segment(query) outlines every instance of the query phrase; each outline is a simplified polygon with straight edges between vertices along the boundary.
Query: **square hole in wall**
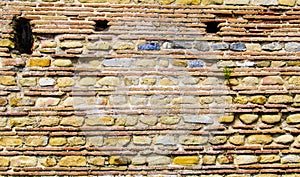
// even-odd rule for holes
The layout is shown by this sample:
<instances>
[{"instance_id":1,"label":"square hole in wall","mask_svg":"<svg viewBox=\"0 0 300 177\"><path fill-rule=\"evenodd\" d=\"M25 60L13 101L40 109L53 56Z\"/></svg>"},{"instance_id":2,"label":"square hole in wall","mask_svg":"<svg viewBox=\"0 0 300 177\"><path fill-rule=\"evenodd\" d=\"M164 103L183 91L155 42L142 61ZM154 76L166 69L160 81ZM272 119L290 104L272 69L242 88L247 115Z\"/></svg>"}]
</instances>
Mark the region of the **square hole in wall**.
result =
<instances>
[{"instance_id":1,"label":"square hole in wall","mask_svg":"<svg viewBox=\"0 0 300 177\"><path fill-rule=\"evenodd\" d=\"M32 54L33 50L33 43L34 41L31 27L29 19L21 18L14 18L13 21L13 25L15 34L14 36L15 48L20 54L24 54L24 53L28 54Z\"/></svg>"},{"instance_id":2,"label":"square hole in wall","mask_svg":"<svg viewBox=\"0 0 300 177\"><path fill-rule=\"evenodd\" d=\"M105 20L98 20L94 22L96 23L95 26L95 31L107 31L109 29L110 25L108 25L109 21Z\"/></svg>"},{"instance_id":3,"label":"square hole in wall","mask_svg":"<svg viewBox=\"0 0 300 177\"><path fill-rule=\"evenodd\" d=\"M207 22L203 23L206 25L206 32L209 33L216 33L220 31L220 29L219 24L221 23L213 21L211 22Z\"/></svg>"}]
</instances>

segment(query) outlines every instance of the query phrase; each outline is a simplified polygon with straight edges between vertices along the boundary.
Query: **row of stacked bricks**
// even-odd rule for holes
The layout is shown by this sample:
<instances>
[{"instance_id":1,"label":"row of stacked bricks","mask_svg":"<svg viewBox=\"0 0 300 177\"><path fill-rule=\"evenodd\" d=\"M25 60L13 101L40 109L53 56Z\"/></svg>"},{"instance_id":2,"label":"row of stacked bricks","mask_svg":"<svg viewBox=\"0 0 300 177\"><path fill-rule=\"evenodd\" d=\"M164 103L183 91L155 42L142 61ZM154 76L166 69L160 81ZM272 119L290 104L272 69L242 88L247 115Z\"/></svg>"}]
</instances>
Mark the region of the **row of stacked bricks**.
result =
<instances>
[{"instance_id":1,"label":"row of stacked bricks","mask_svg":"<svg viewBox=\"0 0 300 177\"><path fill-rule=\"evenodd\" d=\"M299 175L300 157L300 126L300 97L299 54L300 48L299 27L299 0L285 0L188 0L128 1L80 0L32 0L28 1L11 1L0 2L0 166L0 176L132 176L247 177L295 177ZM14 20L20 17L29 21L33 35L32 55L21 53L17 47ZM209 24L217 24L219 29L208 32ZM99 23L106 23L105 30L99 31Z\"/></svg>"}]
</instances>

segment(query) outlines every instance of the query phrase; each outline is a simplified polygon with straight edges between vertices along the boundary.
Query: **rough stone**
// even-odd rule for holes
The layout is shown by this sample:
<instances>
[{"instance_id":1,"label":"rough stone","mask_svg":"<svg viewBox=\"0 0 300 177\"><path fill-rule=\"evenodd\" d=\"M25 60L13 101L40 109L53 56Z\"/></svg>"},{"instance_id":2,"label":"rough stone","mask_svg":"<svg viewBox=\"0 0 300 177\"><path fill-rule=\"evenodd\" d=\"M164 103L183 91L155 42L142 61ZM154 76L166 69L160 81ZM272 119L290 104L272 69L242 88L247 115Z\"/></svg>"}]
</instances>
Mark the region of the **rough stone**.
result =
<instances>
[{"instance_id":1,"label":"rough stone","mask_svg":"<svg viewBox=\"0 0 300 177\"><path fill-rule=\"evenodd\" d=\"M202 163L205 165L212 165L216 163L216 156L208 155L204 155L202 158Z\"/></svg>"},{"instance_id":2,"label":"rough stone","mask_svg":"<svg viewBox=\"0 0 300 177\"><path fill-rule=\"evenodd\" d=\"M7 125L7 118L0 118L0 127L6 127Z\"/></svg>"},{"instance_id":3,"label":"rough stone","mask_svg":"<svg viewBox=\"0 0 300 177\"><path fill-rule=\"evenodd\" d=\"M34 125L36 123L35 119L31 118L11 118L10 121L10 126L13 127L22 127Z\"/></svg>"},{"instance_id":4,"label":"rough stone","mask_svg":"<svg viewBox=\"0 0 300 177\"><path fill-rule=\"evenodd\" d=\"M210 77L206 78L202 83L201 81L201 84L206 85L215 85L213 86L220 84L221 82L219 78L215 77Z\"/></svg>"},{"instance_id":5,"label":"rough stone","mask_svg":"<svg viewBox=\"0 0 300 177\"><path fill-rule=\"evenodd\" d=\"M184 136L180 136L179 139L179 143L185 145L202 145L208 143L208 137L206 136L202 136L186 135L182 135Z\"/></svg>"},{"instance_id":6,"label":"rough stone","mask_svg":"<svg viewBox=\"0 0 300 177\"><path fill-rule=\"evenodd\" d=\"M139 118L139 121L143 123L144 124L152 126L156 125L158 121L158 118L155 116L143 116Z\"/></svg>"},{"instance_id":7,"label":"rough stone","mask_svg":"<svg viewBox=\"0 0 300 177\"><path fill-rule=\"evenodd\" d=\"M196 77L183 77L181 78L180 79L180 80L183 84L188 85L193 85L198 84L200 79Z\"/></svg>"},{"instance_id":8,"label":"rough stone","mask_svg":"<svg viewBox=\"0 0 300 177\"><path fill-rule=\"evenodd\" d=\"M247 49L245 44L244 43L240 43L241 42L237 43L234 43L230 44L230 50L241 52L246 51ZM234 0L233 2L236 4L240 2L243 3L241 2L250 1L248 0ZM233 0L225 0L225 3L228 4L233 4L229 2Z\"/></svg>"},{"instance_id":9,"label":"rough stone","mask_svg":"<svg viewBox=\"0 0 300 177\"><path fill-rule=\"evenodd\" d=\"M52 167L56 165L57 163L56 158L54 157L45 157L47 158L42 158L40 159L40 163L44 166L48 167Z\"/></svg>"},{"instance_id":10,"label":"rough stone","mask_svg":"<svg viewBox=\"0 0 300 177\"><path fill-rule=\"evenodd\" d=\"M127 104L127 97L123 95L117 95L115 96L110 96L109 99L109 103L112 105L120 105Z\"/></svg>"},{"instance_id":11,"label":"rough stone","mask_svg":"<svg viewBox=\"0 0 300 177\"><path fill-rule=\"evenodd\" d=\"M281 116L279 115L262 115L262 121L265 123L272 124L280 122L281 118Z\"/></svg>"},{"instance_id":12,"label":"rough stone","mask_svg":"<svg viewBox=\"0 0 300 177\"><path fill-rule=\"evenodd\" d=\"M132 42L117 42L113 45L113 49L118 50L132 50L136 47L135 46Z\"/></svg>"},{"instance_id":13,"label":"rough stone","mask_svg":"<svg viewBox=\"0 0 300 177\"><path fill-rule=\"evenodd\" d=\"M39 85L42 86L54 86L56 83L55 79L51 78L40 78L39 81Z\"/></svg>"},{"instance_id":14,"label":"rough stone","mask_svg":"<svg viewBox=\"0 0 300 177\"><path fill-rule=\"evenodd\" d=\"M262 79L262 84L265 85L283 85L284 83L283 79L279 76L267 76Z\"/></svg>"},{"instance_id":15,"label":"rough stone","mask_svg":"<svg viewBox=\"0 0 300 177\"><path fill-rule=\"evenodd\" d=\"M282 49L283 47L280 43L276 42L273 42L268 44L262 45L262 49L264 50L273 51L277 51Z\"/></svg>"},{"instance_id":16,"label":"rough stone","mask_svg":"<svg viewBox=\"0 0 300 177\"><path fill-rule=\"evenodd\" d=\"M250 114L243 114L239 116L240 120L244 123L246 124L250 124L258 120L258 115Z\"/></svg>"},{"instance_id":17,"label":"rough stone","mask_svg":"<svg viewBox=\"0 0 300 177\"><path fill-rule=\"evenodd\" d=\"M152 59L140 59L136 61L135 64L137 67L155 67L156 65L156 61Z\"/></svg>"},{"instance_id":18,"label":"rough stone","mask_svg":"<svg viewBox=\"0 0 300 177\"><path fill-rule=\"evenodd\" d=\"M294 42L289 42L285 44L285 50L288 52L296 52L300 51L300 43Z\"/></svg>"},{"instance_id":19,"label":"rough stone","mask_svg":"<svg viewBox=\"0 0 300 177\"><path fill-rule=\"evenodd\" d=\"M278 67L282 67L286 65L286 62L282 61L272 61L271 63L271 67L275 68Z\"/></svg>"},{"instance_id":20,"label":"rough stone","mask_svg":"<svg viewBox=\"0 0 300 177\"><path fill-rule=\"evenodd\" d=\"M180 96L182 97L177 97L172 100L172 104L197 104L198 102L198 98L193 96Z\"/></svg>"},{"instance_id":21,"label":"rough stone","mask_svg":"<svg viewBox=\"0 0 300 177\"><path fill-rule=\"evenodd\" d=\"M161 116L160 119L160 123L163 124L168 125L172 125L177 124L180 120L181 118L175 115L163 115L165 116Z\"/></svg>"},{"instance_id":22,"label":"rough stone","mask_svg":"<svg viewBox=\"0 0 300 177\"><path fill-rule=\"evenodd\" d=\"M62 78L58 78L57 81L57 86L60 87L67 87L74 86L75 84L75 80L73 78L67 77L60 77Z\"/></svg>"},{"instance_id":23,"label":"rough stone","mask_svg":"<svg viewBox=\"0 0 300 177\"><path fill-rule=\"evenodd\" d=\"M146 136L133 136L133 143L137 145L150 145L152 141L152 139L150 137Z\"/></svg>"},{"instance_id":24,"label":"rough stone","mask_svg":"<svg viewBox=\"0 0 300 177\"><path fill-rule=\"evenodd\" d=\"M261 95L257 95L255 96L251 96L249 100L251 103L258 104L265 104L267 100L267 98L265 96Z\"/></svg>"},{"instance_id":25,"label":"rough stone","mask_svg":"<svg viewBox=\"0 0 300 177\"><path fill-rule=\"evenodd\" d=\"M147 105L148 99L146 96L130 96L129 99L129 103L132 105Z\"/></svg>"},{"instance_id":26,"label":"rough stone","mask_svg":"<svg viewBox=\"0 0 300 177\"><path fill-rule=\"evenodd\" d=\"M67 137L67 142L69 146L74 146L85 145L86 142L85 137L69 137L68 139Z\"/></svg>"},{"instance_id":27,"label":"rough stone","mask_svg":"<svg viewBox=\"0 0 300 177\"><path fill-rule=\"evenodd\" d=\"M117 77L109 76L108 76L101 78L97 83L98 85L103 86L119 86L121 84L121 80Z\"/></svg>"},{"instance_id":28,"label":"rough stone","mask_svg":"<svg viewBox=\"0 0 300 177\"><path fill-rule=\"evenodd\" d=\"M148 156L146 160L149 166L160 165L166 165L170 164L172 160L171 159L170 157L164 156Z\"/></svg>"},{"instance_id":29,"label":"rough stone","mask_svg":"<svg viewBox=\"0 0 300 177\"><path fill-rule=\"evenodd\" d=\"M229 137L229 141L231 144L238 145L243 145L245 141L245 136L243 135L233 135L235 136L231 136Z\"/></svg>"},{"instance_id":30,"label":"rough stone","mask_svg":"<svg viewBox=\"0 0 300 177\"><path fill-rule=\"evenodd\" d=\"M90 157L88 161L89 163L90 164L98 166L105 166L105 158L103 157L92 157L91 159Z\"/></svg>"},{"instance_id":31,"label":"rough stone","mask_svg":"<svg viewBox=\"0 0 300 177\"><path fill-rule=\"evenodd\" d=\"M11 158L10 161L12 166L17 167L33 167L37 165L37 161L36 157L24 156L15 156Z\"/></svg>"},{"instance_id":32,"label":"rough stone","mask_svg":"<svg viewBox=\"0 0 300 177\"><path fill-rule=\"evenodd\" d=\"M129 4L130 2L130 0L108 0L108 3L113 4Z\"/></svg>"},{"instance_id":33,"label":"rough stone","mask_svg":"<svg viewBox=\"0 0 300 177\"><path fill-rule=\"evenodd\" d=\"M36 83L36 78L21 78L19 81L20 85L24 87L29 87L36 86L37 82Z\"/></svg>"},{"instance_id":34,"label":"rough stone","mask_svg":"<svg viewBox=\"0 0 300 177\"><path fill-rule=\"evenodd\" d=\"M247 138L247 142L250 144L263 144L263 145L271 143L273 140L272 136L268 135L251 135Z\"/></svg>"},{"instance_id":35,"label":"rough stone","mask_svg":"<svg viewBox=\"0 0 300 177\"><path fill-rule=\"evenodd\" d=\"M44 136L30 136L26 138L25 143L26 146L38 147L39 146L46 146L48 142L48 137Z\"/></svg>"},{"instance_id":36,"label":"rough stone","mask_svg":"<svg viewBox=\"0 0 300 177\"><path fill-rule=\"evenodd\" d=\"M280 156L278 155L263 155L259 156L259 163L270 163L279 162L280 160Z\"/></svg>"},{"instance_id":37,"label":"rough stone","mask_svg":"<svg viewBox=\"0 0 300 177\"><path fill-rule=\"evenodd\" d=\"M127 67L131 66L134 60L129 58L121 58L119 59L107 59L103 60L102 65L106 67Z\"/></svg>"},{"instance_id":38,"label":"rough stone","mask_svg":"<svg viewBox=\"0 0 300 177\"><path fill-rule=\"evenodd\" d=\"M86 144L89 146L102 146L104 143L104 138L101 136L90 136L92 137L87 137L86 140Z\"/></svg>"},{"instance_id":39,"label":"rough stone","mask_svg":"<svg viewBox=\"0 0 300 177\"><path fill-rule=\"evenodd\" d=\"M108 0L78 0L79 2L84 3L104 3Z\"/></svg>"},{"instance_id":40,"label":"rough stone","mask_svg":"<svg viewBox=\"0 0 300 177\"><path fill-rule=\"evenodd\" d=\"M49 140L49 144L52 146L62 146L66 144L67 144L67 139L64 137L51 137Z\"/></svg>"},{"instance_id":41,"label":"rough stone","mask_svg":"<svg viewBox=\"0 0 300 177\"><path fill-rule=\"evenodd\" d=\"M57 59L53 61L53 65L55 66L62 67L67 67L72 66L72 61L68 59Z\"/></svg>"},{"instance_id":42,"label":"rough stone","mask_svg":"<svg viewBox=\"0 0 300 177\"><path fill-rule=\"evenodd\" d=\"M225 136L214 136L213 138L209 140L209 143L215 145L225 144L227 140L227 137Z\"/></svg>"},{"instance_id":43,"label":"rough stone","mask_svg":"<svg viewBox=\"0 0 300 177\"><path fill-rule=\"evenodd\" d=\"M206 115L188 115L190 116L185 116L184 118L184 122L189 123L207 124L211 124L215 121L212 118Z\"/></svg>"},{"instance_id":44,"label":"rough stone","mask_svg":"<svg viewBox=\"0 0 300 177\"><path fill-rule=\"evenodd\" d=\"M194 49L198 49L196 50L204 52L205 51L209 51L210 49L210 47L207 41L195 41L194 44Z\"/></svg>"},{"instance_id":45,"label":"rough stone","mask_svg":"<svg viewBox=\"0 0 300 177\"><path fill-rule=\"evenodd\" d=\"M286 123L290 124L299 123L300 123L300 114L291 114L293 115L289 115L286 119Z\"/></svg>"},{"instance_id":46,"label":"rough stone","mask_svg":"<svg viewBox=\"0 0 300 177\"><path fill-rule=\"evenodd\" d=\"M231 67L237 66L236 65L236 63L232 61L219 61L217 64L217 66L221 68L222 67L228 67L226 68Z\"/></svg>"},{"instance_id":47,"label":"rough stone","mask_svg":"<svg viewBox=\"0 0 300 177\"><path fill-rule=\"evenodd\" d=\"M219 120L220 123L232 123L234 120L234 116L230 116L232 115L228 116L221 116Z\"/></svg>"},{"instance_id":48,"label":"rough stone","mask_svg":"<svg viewBox=\"0 0 300 177\"><path fill-rule=\"evenodd\" d=\"M170 135L161 135L154 137L154 140L153 140L155 144L169 145L173 145L177 143L175 142L177 142L175 137Z\"/></svg>"},{"instance_id":49,"label":"rough stone","mask_svg":"<svg viewBox=\"0 0 300 177\"><path fill-rule=\"evenodd\" d=\"M44 40L46 41L42 41L41 46L41 48L56 48L57 47L57 43L55 41L49 40Z\"/></svg>"},{"instance_id":50,"label":"rough stone","mask_svg":"<svg viewBox=\"0 0 300 177\"><path fill-rule=\"evenodd\" d=\"M126 136L125 136L123 137L110 137L105 139L105 145L112 146L121 147L127 145L129 142L130 144L131 138Z\"/></svg>"},{"instance_id":51,"label":"rough stone","mask_svg":"<svg viewBox=\"0 0 300 177\"><path fill-rule=\"evenodd\" d=\"M219 155L217 158L217 162L220 164L227 164L232 163L234 158L230 155Z\"/></svg>"},{"instance_id":52,"label":"rough stone","mask_svg":"<svg viewBox=\"0 0 300 177\"><path fill-rule=\"evenodd\" d=\"M248 98L245 96L237 96L236 99L235 97L233 102L239 104L247 104L248 102Z\"/></svg>"},{"instance_id":53,"label":"rough stone","mask_svg":"<svg viewBox=\"0 0 300 177\"><path fill-rule=\"evenodd\" d=\"M1 77L0 78L0 84L6 86L12 86L16 85L16 81L15 77L11 76L3 76Z\"/></svg>"},{"instance_id":54,"label":"rough stone","mask_svg":"<svg viewBox=\"0 0 300 177\"><path fill-rule=\"evenodd\" d=\"M79 84L82 86L92 86L96 84L96 78L94 77L85 77L81 79L80 78Z\"/></svg>"},{"instance_id":55,"label":"rough stone","mask_svg":"<svg viewBox=\"0 0 300 177\"><path fill-rule=\"evenodd\" d=\"M4 106L7 105L8 102L6 98L1 98L0 96L0 106Z\"/></svg>"},{"instance_id":56,"label":"rough stone","mask_svg":"<svg viewBox=\"0 0 300 177\"><path fill-rule=\"evenodd\" d=\"M299 155L295 155L289 154L291 155L286 155L281 158L281 162L282 164L291 163L299 163L300 161L300 156Z\"/></svg>"},{"instance_id":57,"label":"rough stone","mask_svg":"<svg viewBox=\"0 0 300 177\"><path fill-rule=\"evenodd\" d=\"M257 163L259 159L257 156L251 155L237 155L235 159L235 163L239 165L248 164L250 164Z\"/></svg>"},{"instance_id":58,"label":"rough stone","mask_svg":"<svg viewBox=\"0 0 300 177\"><path fill-rule=\"evenodd\" d=\"M229 49L229 44L227 43L214 43L214 45L213 43L211 47L213 51L217 50L225 50ZM214 2L219 1L219 2L224 0L205 0L201 2L203 3L202 4Z\"/></svg>"},{"instance_id":59,"label":"rough stone","mask_svg":"<svg viewBox=\"0 0 300 177\"><path fill-rule=\"evenodd\" d=\"M97 117L93 118L87 118L85 122L87 124L85 125L93 126L98 125L102 125L109 126L114 125L115 119L112 117Z\"/></svg>"},{"instance_id":60,"label":"rough stone","mask_svg":"<svg viewBox=\"0 0 300 177\"><path fill-rule=\"evenodd\" d=\"M249 51L254 52L258 52L262 51L262 48L260 44L256 43L248 43L246 44L245 44L248 52ZM251 2L257 3L255 2L262 1L262 0L261 0L254 0ZM265 0L263 0L263 1L267 1Z\"/></svg>"},{"instance_id":61,"label":"rough stone","mask_svg":"<svg viewBox=\"0 0 300 177\"><path fill-rule=\"evenodd\" d=\"M158 3L162 5L167 5L172 3L176 0L158 0Z\"/></svg>"},{"instance_id":62,"label":"rough stone","mask_svg":"<svg viewBox=\"0 0 300 177\"><path fill-rule=\"evenodd\" d=\"M185 60L175 60L170 63L174 66L183 67L187 67L188 65L187 61Z\"/></svg>"},{"instance_id":63,"label":"rough stone","mask_svg":"<svg viewBox=\"0 0 300 177\"><path fill-rule=\"evenodd\" d=\"M289 80L288 82L289 84L300 85L300 76L292 76Z\"/></svg>"},{"instance_id":64,"label":"rough stone","mask_svg":"<svg viewBox=\"0 0 300 177\"><path fill-rule=\"evenodd\" d=\"M259 82L258 78L256 77L255 77L249 76L251 77L246 77L242 79L242 83L246 86L257 86Z\"/></svg>"},{"instance_id":65,"label":"rough stone","mask_svg":"<svg viewBox=\"0 0 300 177\"><path fill-rule=\"evenodd\" d=\"M30 58L28 61L28 66L31 67L46 67L50 66L51 60L47 58Z\"/></svg>"},{"instance_id":66,"label":"rough stone","mask_svg":"<svg viewBox=\"0 0 300 177\"><path fill-rule=\"evenodd\" d=\"M173 160L173 163L177 165L194 165L199 163L199 157L197 156L177 156L179 157L175 157Z\"/></svg>"},{"instance_id":67,"label":"rough stone","mask_svg":"<svg viewBox=\"0 0 300 177\"><path fill-rule=\"evenodd\" d=\"M49 118L45 118L41 119L40 124L40 126L55 126L59 125L60 119L59 118L55 118L47 117Z\"/></svg>"},{"instance_id":68,"label":"rough stone","mask_svg":"<svg viewBox=\"0 0 300 177\"><path fill-rule=\"evenodd\" d=\"M82 125L84 121L84 117L70 116L72 117L66 117L62 118L61 123L60 121L60 125L67 126L71 126L78 127Z\"/></svg>"},{"instance_id":69,"label":"rough stone","mask_svg":"<svg viewBox=\"0 0 300 177\"><path fill-rule=\"evenodd\" d=\"M41 107L57 106L59 104L60 100L59 98L55 98L50 97L46 98L38 98L36 102L36 106Z\"/></svg>"},{"instance_id":70,"label":"rough stone","mask_svg":"<svg viewBox=\"0 0 300 177\"><path fill-rule=\"evenodd\" d=\"M294 6L296 2L296 0L278 0L278 5L290 6Z\"/></svg>"},{"instance_id":71,"label":"rough stone","mask_svg":"<svg viewBox=\"0 0 300 177\"><path fill-rule=\"evenodd\" d=\"M270 61L257 61L259 62L255 62L255 66L258 67L262 68L263 67L269 67L271 63Z\"/></svg>"},{"instance_id":72,"label":"rough stone","mask_svg":"<svg viewBox=\"0 0 300 177\"><path fill-rule=\"evenodd\" d=\"M182 5L196 5L200 4L200 0L176 0L175 3L175 4Z\"/></svg>"},{"instance_id":73,"label":"rough stone","mask_svg":"<svg viewBox=\"0 0 300 177\"><path fill-rule=\"evenodd\" d=\"M136 156L131 159L132 160L132 164L135 165L144 165L146 162L147 158L142 156Z\"/></svg>"},{"instance_id":74,"label":"rough stone","mask_svg":"<svg viewBox=\"0 0 300 177\"><path fill-rule=\"evenodd\" d=\"M66 156L62 158L59 162L59 166L64 167L77 167L86 166L87 162L85 157L83 156Z\"/></svg>"},{"instance_id":75,"label":"rough stone","mask_svg":"<svg viewBox=\"0 0 300 177\"><path fill-rule=\"evenodd\" d=\"M125 86L127 86L138 85L139 83L139 78L137 77L129 77L131 76L127 77L124 78L124 82Z\"/></svg>"},{"instance_id":76,"label":"rough stone","mask_svg":"<svg viewBox=\"0 0 300 177\"><path fill-rule=\"evenodd\" d=\"M89 43L88 43L86 47L87 47L88 50L109 50L111 47L109 42L101 41L97 41L99 42Z\"/></svg>"},{"instance_id":77,"label":"rough stone","mask_svg":"<svg viewBox=\"0 0 300 177\"><path fill-rule=\"evenodd\" d=\"M18 98L12 97L14 98L9 98L9 102L10 106L14 107L23 106L33 106L35 105L35 101L32 98L28 97L19 98L17 97Z\"/></svg>"},{"instance_id":78,"label":"rough stone","mask_svg":"<svg viewBox=\"0 0 300 177\"><path fill-rule=\"evenodd\" d=\"M128 165L132 162L131 161L128 157L120 156L111 156L108 161L110 163L108 164L115 165Z\"/></svg>"},{"instance_id":79,"label":"rough stone","mask_svg":"<svg viewBox=\"0 0 300 177\"><path fill-rule=\"evenodd\" d=\"M22 139L20 137L16 137L2 136L4 137L0 137L0 145L3 146L18 146L22 145Z\"/></svg>"},{"instance_id":80,"label":"rough stone","mask_svg":"<svg viewBox=\"0 0 300 177\"><path fill-rule=\"evenodd\" d=\"M289 144L293 142L294 141L294 137L291 135L289 135L285 134L287 135L282 135L274 139L274 142L281 144Z\"/></svg>"},{"instance_id":81,"label":"rough stone","mask_svg":"<svg viewBox=\"0 0 300 177\"><path fill-rule=\"evenodd\" d=\"M294 98L294 102L299 103L300 101L300 94L296 94Z\"/></svg>"},{"instance_id":82,"label":"rough stone","mask_svg":"<svg viewBox=\"0 0 300 177\"><path fill-rule=\"evenodd\" d=\"M79 41L68 41L64 42L61 42L60 44L60 48L64 49L75 48L79 48L83 47L83 43Z\"/></svg>"},{"instance_id":83,"label":"rough stone","mask_svg":"<svg viewBox=\"0 0 300 177\"><path fill-rule=\"evenodd\" d=\"M138 122L138 118L136 117L132 117L133 116L129 117L120 117L116 119L116 125L121 126L135 126Z\"/></svg>"},{"instance_id":84,"label":"rough stone","mask_svg":"<svg viewBox=\"0 0 300 177\"><path fill-rule=\"evenodd\" d=\"M283 103L292 103L293 101L293 97L288 95L272 95L268 98L268 102L271 103L276 103L274 104Z\"/></svg>"},{"instance_id":85,"label":"rough stone","mask_svg":"<svg viewBox=\"0 0 300 177\"><path fill-rule=\"evenodd\" d=\"M0 157L0 167L5 167L9 166L10 162L9 158L4 157Z\"/></svg>"},{"instance_id":86,"label":"rough stone","mask_svg":"<svg viewBox=\"0 0 300 177\"><path fill-rule=\"evenodd\" d=\"M15 47L14 42L8 39L1 39L0 42L0 47L5 47L14 48Z\"/></svg>"},{"instance_id":87,"label":"rough stone","mask_svg":"<svg viewBox=\"0 0 300 177\"><path fill-rule=\"evenodd\" d=\"M142 78L141 84L144 85L154 85L156 82L156 78L144 77L146 78Z\"/></svg>"}]
</instances>

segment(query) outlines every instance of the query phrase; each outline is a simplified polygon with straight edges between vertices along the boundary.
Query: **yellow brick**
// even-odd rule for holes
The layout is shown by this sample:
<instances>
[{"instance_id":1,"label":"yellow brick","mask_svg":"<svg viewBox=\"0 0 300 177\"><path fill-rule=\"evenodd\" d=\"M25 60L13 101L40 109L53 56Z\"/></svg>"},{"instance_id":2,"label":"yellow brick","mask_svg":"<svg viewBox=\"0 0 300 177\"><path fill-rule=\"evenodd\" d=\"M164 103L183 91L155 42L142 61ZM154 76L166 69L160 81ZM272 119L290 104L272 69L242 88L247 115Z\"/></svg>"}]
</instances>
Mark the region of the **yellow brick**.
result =
<instances>
[{"instance_id":1,"label":"yellow brick","mask_svg":"<svg viewBox=\"0 0 300 177\"><path fill-rule=\"evenodd\" d=\"M28 66L31 67L46 67L50 66L50 59L46 58L30 58L29 61Z\"/></svg>"}]
</instances>

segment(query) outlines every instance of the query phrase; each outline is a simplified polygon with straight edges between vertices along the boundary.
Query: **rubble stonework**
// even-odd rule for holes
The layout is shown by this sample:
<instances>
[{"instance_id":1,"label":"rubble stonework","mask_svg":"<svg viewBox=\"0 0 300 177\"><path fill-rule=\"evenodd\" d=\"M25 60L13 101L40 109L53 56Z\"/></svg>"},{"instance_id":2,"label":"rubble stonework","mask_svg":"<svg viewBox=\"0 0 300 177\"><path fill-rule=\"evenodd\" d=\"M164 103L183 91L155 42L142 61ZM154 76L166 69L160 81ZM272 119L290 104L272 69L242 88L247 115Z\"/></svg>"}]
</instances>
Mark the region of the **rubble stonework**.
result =
<instances>
[{"instance_id":1,"label":"rubble stonework","mask_svg":"<svg viewBox=\"0 0 300 177\"><path fill-rule=\"evenodd\" d=\"M292 177L299 176L300 121L299 98L300 72L299 0L133 0L7 0L0 3L0 175L7 176L128 176L247 177L251 176L276 177ZM16 19L24 19L30 23L34 42L30 52L23 53L15 46L23 46L16 43L16 29Z\"/></svg>"}]
</instances>

